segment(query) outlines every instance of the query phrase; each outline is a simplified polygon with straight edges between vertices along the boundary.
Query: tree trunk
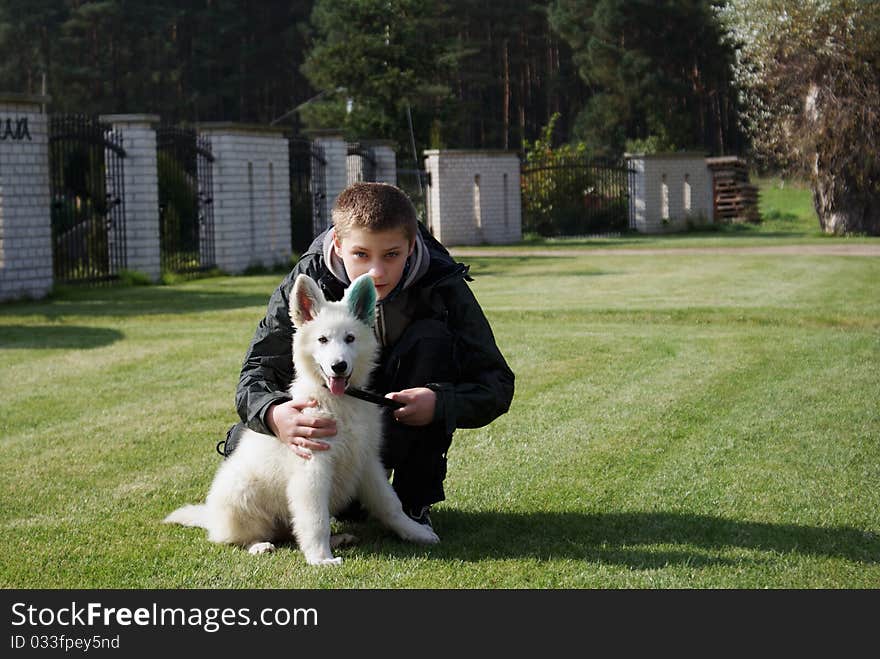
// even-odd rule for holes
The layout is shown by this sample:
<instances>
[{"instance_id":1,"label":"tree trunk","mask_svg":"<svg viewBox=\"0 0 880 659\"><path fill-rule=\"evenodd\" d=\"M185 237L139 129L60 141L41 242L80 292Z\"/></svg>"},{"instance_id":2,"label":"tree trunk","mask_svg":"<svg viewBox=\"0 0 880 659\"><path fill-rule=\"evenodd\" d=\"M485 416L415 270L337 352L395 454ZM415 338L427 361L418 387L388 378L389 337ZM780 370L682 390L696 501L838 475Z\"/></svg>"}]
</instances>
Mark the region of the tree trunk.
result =
<instances>
[{"instance_id":1,"label":"tree trunk","mask_svg":"<svg viewBox=\"0 0 880 659\"><path fill-rule=\"evenodd\" d=\"M818 157L814 167L812 185L814 207L817 213L821 229L826 233L838 235L859 234L880 235L880 190L863 190L843 176L823 167Z\"/></svg>"}]
</instances>

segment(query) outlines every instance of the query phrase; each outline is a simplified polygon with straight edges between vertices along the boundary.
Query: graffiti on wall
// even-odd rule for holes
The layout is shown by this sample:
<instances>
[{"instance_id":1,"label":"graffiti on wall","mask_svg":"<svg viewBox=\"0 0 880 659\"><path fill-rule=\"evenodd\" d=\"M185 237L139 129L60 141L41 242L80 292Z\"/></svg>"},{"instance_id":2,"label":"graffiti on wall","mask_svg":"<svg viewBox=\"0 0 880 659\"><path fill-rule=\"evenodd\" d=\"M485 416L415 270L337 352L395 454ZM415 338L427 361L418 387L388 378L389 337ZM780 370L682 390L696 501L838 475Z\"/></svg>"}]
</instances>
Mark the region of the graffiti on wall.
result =
<instances>
[{"instance_id":1,"label":"graffiti on wall","mask_svg":"<svg viewBox=\"0 0 880 659\"><path fill-rule=\"evenodd\" d=\"M7 117L6 119L0 118L0 141L10 140L17 141L26 140L31 142L32 139L28 129L28 117L11 118Z\"/></svg>"}]
</instances>

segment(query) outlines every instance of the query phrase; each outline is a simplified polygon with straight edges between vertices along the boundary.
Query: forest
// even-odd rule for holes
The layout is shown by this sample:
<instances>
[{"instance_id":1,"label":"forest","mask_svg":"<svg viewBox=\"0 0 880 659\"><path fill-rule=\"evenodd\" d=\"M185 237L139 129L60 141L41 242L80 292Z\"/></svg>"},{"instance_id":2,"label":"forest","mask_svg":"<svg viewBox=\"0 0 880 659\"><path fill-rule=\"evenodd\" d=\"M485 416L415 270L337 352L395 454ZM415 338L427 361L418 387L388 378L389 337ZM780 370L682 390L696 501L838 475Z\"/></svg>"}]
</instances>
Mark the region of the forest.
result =
<instances>
[{"instance_id":1,"label":"forest","mask_svg":"<svg viewBox=\"0 0 880 659\"><path fill-rule=\"evenodd\" d=\"M581 142L592 155L616 156L628 149L698 149L717 155L740 151L746 144L738 125L737 95L732 73L735 45L724 39L715 0L670 0L661 3L642 0L441 0L286 0L1 0L0 11L0 90L51 96L50 111L93 114L155 113L167 122L188 124L216 121L285 125L295 134L313 128L342 128L350 138L395 139L402 154L427 148L481 148L523 150L552 122L554 143Z\"/></svg>"}]
</instances>

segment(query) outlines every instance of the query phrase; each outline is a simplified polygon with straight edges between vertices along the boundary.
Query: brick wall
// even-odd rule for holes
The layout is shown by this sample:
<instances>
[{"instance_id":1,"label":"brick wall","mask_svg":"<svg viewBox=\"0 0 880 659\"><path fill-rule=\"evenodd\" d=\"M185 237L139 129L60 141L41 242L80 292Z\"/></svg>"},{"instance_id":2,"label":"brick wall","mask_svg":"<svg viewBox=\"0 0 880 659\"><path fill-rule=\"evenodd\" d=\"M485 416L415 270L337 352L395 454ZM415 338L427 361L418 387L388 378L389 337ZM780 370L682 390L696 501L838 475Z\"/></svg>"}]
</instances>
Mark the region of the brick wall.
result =
<instances>
[{"instance_id":1,"label":"brick wall","mask_svg":"<svg viewBox=\"0 0 880 659\"><path fill-rule=\"evenodd\" d=\"M250 266L270 266L288 261L291 256L291 247L288 144L282 129L276 130L268 127L231 124L204 124L198 127L200 134L209 138L214 159L212 170L215 255L216 264L221 270L231 273L240 273Z\"/></svg>"},{"instance_id":2,"label":"brick wall","mask_svg":"<svg viewBox=\"0 0 880 659\"><path fill-rule=\"evenodd\" d=\"M213 198L215 263L223 271L237 274L254 265L270 266L290 260L291 244L288 143L282 129L226 123L199 125L199 132L210 140L213 155L212 190L201 192ZM49 172L48 121L41 107L48 99L8 95L0 96L0 138L8 119L13 134L0 141L0 300L45 296L53 285ZM161 278L160 227L156 132L158 115L104 115L100 118L121 134L124 150L125 263L128 269L143 273L155 281ZM311 137L325 149L325 224L319 231L329 225L333 203L347 184L345 139L335 131L321 131ZM488 221L483 232L491 241L501 236L492 219L500 213L519 228L519 206L497 199L499 192L488 185L481 208ZM396 184L396 155L390 142L367 142L376 160L375 179ZM496 158L491 166L483 167L490 182L502 161ZM19 125L28 127L24 139L12 139Z\"/></svg>"},{"instance_id":3,"label":"brick wall","mask_svg":"<svg viewBox=\"0 0 880 659\"><path fill-rule=\"evenodd\" d=\"M0 97L0 301L22 298L42 298L49 292L53 283L49 166L48 153L48 122L41 106L48 102L48 98L6 94Z\"/></svg>"},{"instance_id":4,"label":"brick wall","mask_svg":"<svg viewBox=\"0 0 880 659\"><path fill-rule=\"evenodd\" d=\"M444 150L430 150L425 152L427 169L430 181L428 193L428 226L438 240L447 245L503 244L521 241L521 206L519 158L515 152L495 151Z\"/></svg>"},{"instance_id":5,"label":"brick wall","mask_svg":"<svg viewBox=\"0 0 880 659\"><path fill-rule=\"evenodd\" d=\"M122 136L122 145L126 153L124 160L124 192L126 251L126 268L147 275L152 281L157 281L161 274L159 208L156 132L159 115L127 115L107 115L100 117L101 121L111 124Z\"/></svg>"}]
</instances>

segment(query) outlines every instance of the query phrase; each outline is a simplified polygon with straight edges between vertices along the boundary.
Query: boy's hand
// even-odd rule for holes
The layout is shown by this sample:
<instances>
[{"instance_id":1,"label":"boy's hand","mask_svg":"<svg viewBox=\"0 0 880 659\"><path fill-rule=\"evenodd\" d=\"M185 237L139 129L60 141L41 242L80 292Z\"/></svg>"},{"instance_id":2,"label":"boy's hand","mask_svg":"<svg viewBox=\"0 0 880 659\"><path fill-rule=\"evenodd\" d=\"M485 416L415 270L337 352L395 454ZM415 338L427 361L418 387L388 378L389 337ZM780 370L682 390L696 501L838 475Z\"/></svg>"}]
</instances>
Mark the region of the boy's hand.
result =
<instances>
[{"instance_id":1,"label":"boy's hand","mask_svg":"<svg viewBox=\"0 0 880 659\"><path fill-rule=\"evenodd\" d=\"M398 422L412 426L422 426L430 424L433 420L436 404L436 393L430 389L421 387L402 390L398 392L391 392L386 394L386 398L403 403L404 407L394 411L394 417Z\"/></svg>"},{"instance_id":2,"label":"boy's hand","mask_svg":"<svg viewBox=\"0 0 880 659\"><path fill-rule=\"evenodd\" d=\"M304 409L316 406L318 402L310 400L305 402L290 401L270 406L265 416L268 427L278 439L289 446L300 458L311 459L311 451L321 451L330 449L329 443L314 440L334 436L337 432L335 421L330 418L303 414Z\"/></svg>"}]
</instances>

